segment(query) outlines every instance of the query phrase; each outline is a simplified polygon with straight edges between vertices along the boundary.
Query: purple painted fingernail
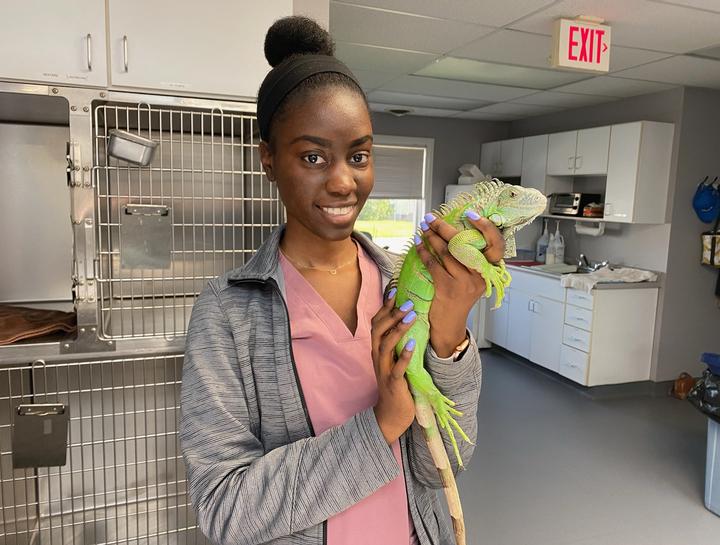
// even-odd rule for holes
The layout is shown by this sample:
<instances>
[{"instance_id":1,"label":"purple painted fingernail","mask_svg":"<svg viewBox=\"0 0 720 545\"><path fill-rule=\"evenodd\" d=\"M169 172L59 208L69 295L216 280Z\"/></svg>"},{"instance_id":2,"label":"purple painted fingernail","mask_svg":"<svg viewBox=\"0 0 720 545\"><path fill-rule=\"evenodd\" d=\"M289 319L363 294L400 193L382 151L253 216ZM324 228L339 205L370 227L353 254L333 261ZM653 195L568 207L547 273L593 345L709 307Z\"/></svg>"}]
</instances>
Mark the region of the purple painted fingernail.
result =
<instances>
[{"instance_id":1,"label":"purple painted fingernail","mask_svg":"<svg viewBox=\"0 0 720 545\"><path fill-rule=\"evenodd\" d=\"M416 245L420 245L422 241L419 235L415 234L414 237L415 246Z\"/></svg>"},{"instance_id":2,"label":"purple painted fingernail","mask_svg":"<svg viewBox=\"0 0 720 545\"><path fill-rule=\"evenodd\" d=\"M436 217L431 213L429 213L424 216L425 221L429 224L430 223L431 223L436 220Z\"/></svg>"},{"instance_id":3,"label":"purple painted fingernail","mask_svg":"<svg viewBox=\"0 0 720 545\"><path fill-rule=\"evenodd\" d=\"M420 226L423 231L427 231L429 228L428 224L424 221L423 220L420 224Z\"/></svg>"},{"instance_id":4,"label":"purple painted fingernail","mask_svg":"<svg viewBox=\"0 0 720 545\"><path fill-rule=\"evenodd\" d=\"M408 300L399 307L399 308L402 312L406 312L411 309L412 309L414 305L412 301L413 300Z\"/></svg>"},{"instance_id":5,"label":"purple painted fingernail","mask_svg":"<svg viewBox=\"0 0 720 545\"><path fill-rule=\"evenodd\" d=\"M410 311L402 320L402 322L406 324L410 323L415 319L417 315L416 315L415 311Z\"/></svg>"},{"instance_id":6,"label":"purple painted fingernail","mask_svg":"<svg viewBox=\"0 0 720 545\"><path fill-rule=\"evenodd\" d=\"M478 220L480 219L480 215L476 212L472 210L466 210L464 214L464 215L473 220Z\"/></svg>"},{"instance_id":7,"label":"purple painted fingernail","mask_svg":"<svg viewBox=\"0 0 720 545\"><path fill-rule=\"evenodd\" d=\"M413 351L416 345L416 342L414 338L410 338L412 339L409 339L404 348L407 351Z\"/></svg>"},{"instance_id":8,"label":"purple painted fingernail","mask_svg":"<svg viewBox=\"0 0 720 545\"><path fill-rule=\"evenodd\" d=\"M388 293L387 295L387 299L392 299L395 295L397 291L397 289L396 288L392 288Z\"/></svg>"}]
</instances>

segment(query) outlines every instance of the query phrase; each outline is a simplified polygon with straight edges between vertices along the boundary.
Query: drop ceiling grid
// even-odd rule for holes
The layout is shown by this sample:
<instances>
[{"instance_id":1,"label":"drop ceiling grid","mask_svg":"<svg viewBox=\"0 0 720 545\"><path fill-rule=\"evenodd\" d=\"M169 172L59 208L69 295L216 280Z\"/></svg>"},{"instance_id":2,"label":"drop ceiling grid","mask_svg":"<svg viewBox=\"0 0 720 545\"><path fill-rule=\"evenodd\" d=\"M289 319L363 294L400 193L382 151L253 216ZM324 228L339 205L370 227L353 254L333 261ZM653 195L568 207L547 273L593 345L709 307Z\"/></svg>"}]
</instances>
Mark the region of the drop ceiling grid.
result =
<instances>
[{"instance_id":1,"label":"drop ceiling grid","mask_svg":"<svg viewBox=\"0 0 720 545\"><path fill-rule=\"evenodd\" d=\"M689 64L672 60L680 53L717 44L716 28L720 28L720 14L702 10L713 3L720 5L719 0L678 0L674 2L651 0L507 0L503 2L477 2L473 0L457 0L449 10L447 3L430 0L332 0L331 5L331 31L338 44L338 56L357 72L365 91L391 92L373 103L398 107L409 106L417 110L454 111L454 118L467 111L479 115L478 108L457 110L464 102L524 104L537 107L570 108L669 88L680 83L658 80L661 63L671 61L670 66ZM550 52L552 21L559 16L571 17L582 13L604 16L613 28L613 45L610 75L596 77L591 74L583 74L577 82L554 85L532 81L533 70L527 70L528 80L515 77L510 84L500 79L490 83L478 83L413 75L431 67L445 55L496 64L499 72L505 67L524 67L558 73L549 67L548 58ZM630 48L618 41L634 26L639 29L637 38ZM663 17L672 19L673 29L653 32ZM695 80L714 86L715 79L697 74ZM669 46L659 42L658 36L669 36ZM718 21L711 40L707 29ZM498 107L503 112L515 111L512 106ZM646 17L639 23L639 11L644 11ZM686 26L685 21L691 21L695 28ZM494 12L492 16L485 16L488 9ZM507 115L498 111L495 116Z\"/></svg>"}]
</instances>

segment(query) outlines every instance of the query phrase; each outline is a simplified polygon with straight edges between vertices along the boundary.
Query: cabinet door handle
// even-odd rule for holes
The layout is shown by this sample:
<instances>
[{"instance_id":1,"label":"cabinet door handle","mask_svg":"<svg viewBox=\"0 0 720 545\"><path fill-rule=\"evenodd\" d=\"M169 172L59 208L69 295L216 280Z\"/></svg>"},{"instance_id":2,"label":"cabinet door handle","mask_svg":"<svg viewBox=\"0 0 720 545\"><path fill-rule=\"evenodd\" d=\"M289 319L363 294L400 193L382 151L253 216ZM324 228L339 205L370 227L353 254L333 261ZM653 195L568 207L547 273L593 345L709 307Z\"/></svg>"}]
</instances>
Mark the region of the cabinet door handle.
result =
<instances>
[{"instance_id":1,"label":"cabinet door handle","mask_svg":"<svg viewBox=\"0 0 720 545\"><path fill-rule=\"evenodd\" d=\"M88 71L92 71L92 37L90 33L88 33L86 37L87 60L87 65Z\"/></svg>"},{"instance_id":2,"label":"cabinet door handle","mask_svg":"<svg viewBox=\"0 0 720 545\"><path fill-rule=\"evenodd\" d=\"M123 35L123 49L124 71L128 73L128 40L127 35Z\"/></svg>"},{"instance_id":3,"label":"cabinet door handle","mask_svg":"<svg viewBox=\"0 0 720 545\"><path fill-rule=\"evenodd\" d=\"M575 159L575 169L577 169L581 168L582 164L582 156L576 156Z\"/></svg>"},{"instance_id":4,"label":"cabinet door handle","mask_svg":"<svg viewBox=\"0 0 720 545\"><path fill-rule=\"evenodd\" d=\"M573 156L569 156L568 159L568 170L573 170L574 166L574 161L575 157Z\"/></svg>"},{"instance_id":5,"label":"cabinet door handle","mask_svg":"<svg viewBox=\"0 0 720 545\"><path fill-rule=\"evenodd\" d=\"M528 311L533 312L533 307L532 309L533 304L532 300L528 300Z\"/></svg>"}]
</instances>

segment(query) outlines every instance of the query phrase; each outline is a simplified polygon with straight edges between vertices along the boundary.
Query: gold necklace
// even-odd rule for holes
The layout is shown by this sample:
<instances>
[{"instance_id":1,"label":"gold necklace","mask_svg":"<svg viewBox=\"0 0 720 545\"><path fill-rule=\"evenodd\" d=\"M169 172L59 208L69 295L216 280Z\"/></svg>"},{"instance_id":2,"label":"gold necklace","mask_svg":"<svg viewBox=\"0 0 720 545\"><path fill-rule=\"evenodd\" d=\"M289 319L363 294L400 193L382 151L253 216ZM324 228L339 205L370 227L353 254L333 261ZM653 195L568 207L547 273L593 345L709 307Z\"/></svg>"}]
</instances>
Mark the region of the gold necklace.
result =
<instances>
[{"instance_id":1,"label":"gold necklace","mask_svg":"<svg viewBox=\"0 0 720 545\"><path fill-rule=\"evenodd\" d=\"M285 253L281 250L282 254L291 262L298 267L302 269L307 269L316 270L324 272L327 272L332 275L337 275L337 271L357 261L357 254L350 260L340 265L330 269L321 268L307 265L300 264Z\"/></svg>"}]
</instances>

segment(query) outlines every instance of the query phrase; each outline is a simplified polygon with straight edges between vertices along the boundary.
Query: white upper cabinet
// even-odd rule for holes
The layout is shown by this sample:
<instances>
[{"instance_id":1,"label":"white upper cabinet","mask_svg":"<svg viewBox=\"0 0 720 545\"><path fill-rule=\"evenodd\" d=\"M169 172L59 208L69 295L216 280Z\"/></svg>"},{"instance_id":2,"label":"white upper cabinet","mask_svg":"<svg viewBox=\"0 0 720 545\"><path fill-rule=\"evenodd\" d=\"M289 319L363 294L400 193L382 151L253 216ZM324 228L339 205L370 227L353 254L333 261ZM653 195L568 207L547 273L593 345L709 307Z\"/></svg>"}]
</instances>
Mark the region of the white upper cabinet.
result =
<instances>
[{"instance_id":1,"label":"white upper cabinet","mask_svg":"<svg viewBox=\"0 0 720 545\"><path fill-rule=\"evenodd\" d=\"M270 68L264 57L263 48L265 34L270 25L278 18L292 14L292 0L267 0L261 3L247 2L228 2L224 0L206 0L200 4L167 0L109 0L110 86L115 87L141 89L154 89L181 93L226 95L239 98L254 98L262 80Z\"/></svg>"},{"instance_id":2,"label":"white upper cabinet","mask_svg":"<svg viewBox=\"0 0 720 545\"><path fill-rule=\"evenodd\" d=\"M610 126L549 134L547 174L554 175L574 176L579 175L603 175L607 173L608 154L610 135Z\"/></svg>"},{"instance_id":3,"label":"white upper cabinet","mask_svg":"<svg viewBox=\"0 0 720 545\"><path fill-rule=\"evenodd\" d=\"M566 131L568 132L555 133L549 135L547 162L547 174L552 175L574 175L577 139L578 131Z\"/></svg>"},{"instance_id":4,"label":"white upper cabinet","mask_svg":"<svg viewBox=\"0 0 720 545\"><path fill-rule=\"evenodd\" d=\"M657 224L666 222L666 213L674 128L673 124L644 121L611 126L611 134L606 188L604 218L611 221L630 223L652 223Z\"/></svg>"},{"instance_id":5,"label":"white upper cabinet","mask_svg":"<svg viewBox=\"0 0 720 545\"><path fill-rule=\"evenodd\" d=\"M546 186L545 182L547 166L548 144L548 135L537 135L539 136L525 137L523 140L523 153L521 173L521 186L534 188L546 195Z\"/></svg>"},{"instance_id":6,"label":"white upper cabinet","mask_svg":"<svg viewBox=\"0 0 720 545\"><path fill-rule=\"evenodd\" d=\"M480 162L480 169L484 174L492 176L500 176L501 158L501 141L497 142L490 142L482 144Z\"/></svg>"},{"instance_id":7,"label":"white upper cabinet","mask_svg":"<svg viewBox=\"0 0 720 545\"><path fill-rule=\"evenodd\" d=\"M579 130L577 137L577 146L575 155L574 172L575 175L603 175L607 173L610 136L610 126Z\"/></svg>"},{"instance_id":8,"label":"white upper cabinet","mask_svg":"<svg viewBox=\"0 0 720 545\"><path fill-rule=\"evenodd\" d=\"M482 145L480 169L485 174L497 177L520 177L522 168L523 146L523 138L512 139L486 143Z\"/></svg>"},{"instance_id":9,"label":"white upper cabinet","mask_svg":"<svg viewBox=\"0 0 720 545\"><path fill-rule=\"evenodd\" d=\"M74 85L105 87L107 82L105 19L105 2L94 0L53 1L43 0L3 0L0 14L0 79L10 79Z\"/></svg>"}]
</instances>

